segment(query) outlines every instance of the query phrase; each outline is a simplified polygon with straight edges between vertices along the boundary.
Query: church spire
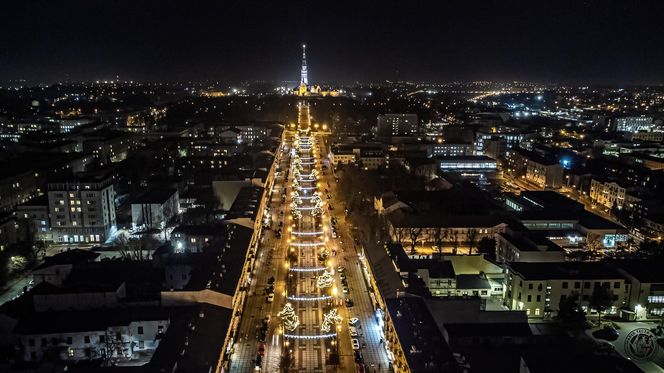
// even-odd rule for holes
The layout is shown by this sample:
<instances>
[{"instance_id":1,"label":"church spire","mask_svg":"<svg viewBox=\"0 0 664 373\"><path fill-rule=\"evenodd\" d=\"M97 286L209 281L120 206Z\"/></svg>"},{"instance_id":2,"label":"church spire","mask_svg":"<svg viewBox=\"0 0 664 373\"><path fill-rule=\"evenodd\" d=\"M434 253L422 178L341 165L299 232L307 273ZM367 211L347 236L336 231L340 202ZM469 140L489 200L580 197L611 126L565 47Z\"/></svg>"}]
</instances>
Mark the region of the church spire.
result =
<instances>
[{"instance_id":1,"label":"church spire","mask_svg":"<svg viewBox=\"0 0 664 373\"><path fill-rule=\"evenodd\" d=\"M307 67L306 60L306 46L304 43L302 46L302 60L301 77L301 81L304 85L308 85Z\"/></svg>"}]
</instances>

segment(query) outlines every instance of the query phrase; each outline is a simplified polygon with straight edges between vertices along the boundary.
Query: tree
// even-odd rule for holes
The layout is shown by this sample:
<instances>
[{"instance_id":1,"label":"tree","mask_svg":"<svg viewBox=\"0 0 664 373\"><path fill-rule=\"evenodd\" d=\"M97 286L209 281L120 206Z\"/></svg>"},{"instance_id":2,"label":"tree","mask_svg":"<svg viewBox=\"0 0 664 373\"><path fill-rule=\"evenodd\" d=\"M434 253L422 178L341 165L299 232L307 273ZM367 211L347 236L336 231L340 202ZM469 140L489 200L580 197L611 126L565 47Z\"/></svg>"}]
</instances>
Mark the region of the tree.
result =
<instances>
[{"instance_id":1,"label":"tree","mask_svg":"<svg viewBox=\"0 0 664 373\"><path fill-rule=\"evenodd\" d=\"M664 257L664 241L646 240L641 243L639 247L639 251L643 256L650 257L660 258Z\"/></svg>"},{"instance_id":2,"label":"tree","mask_svg":"<svg viewBox=\"0 0 664 373\"><path fill-rule=\"evenodd\" d=\"M601 250L602 245L599 234L589 233L586 238L586 249L590 252L596 255L600 253L600 248Z\"/></svg>"},{"instance_id":3,"label":"tree","mask_svg":"<svg viewBox=\"0 0 664 373\"><path fill-rule=\"evenodd\" d=\"M283 372L289 372L293 362L292 353L289 347L285 347L281 357L280 364L280 370Z\"/></svg>"},{"instance_id":4,"label":"tree","mask_svg":"<svg viewBox=\"0 0 664 373\"><path fill-rule=\"evenodd\" d=\"M418 228L412 227L409 230L409 235L411 242L411 254L415 254L415 248L417 241L417 240L420 235L422 231L422 228Z\"/></svg>"},{"instance_id":5,"label":"tree","mask_svg":"<svg viewBox=\"0 0 664 373\"><path fill-rule=\"evenodd\" d=\"M477 248L479 253L484 255L488 258L494 260L496 259L496 240L492 238L485 237L480 240Z\"/></svg>"},{"instance_id":6,"label":"tree","mask_svg":"<svg viewBox=\"0 0 664 373\"><path fill-rule=\"evenodd\" d=\"M453 247L452 254L455 255L456 255L458 250L459 243L459 239L458 234L459 236L458 230L454 229L451 234L452 240L452 249Z\"/></svg>"},{"instance_id":7,"label":"tree","mask_svg":"<svg viewBox=\"0 0 664 373\"><path fill-rule=\"evenodd\" d=\"M609 284L604 284L600 286L595 286L589 300L589 306L594 309L598 311L598 324L601 324L601 313L610 308L613 304L613 293L608 285Z\"/></svg>"},{"instance_id":8,"label":"tree","mask_svg":"<svg viewBox=\"0 0 664 373\"><path fill-rule=\"evenodd\" d=\"M292 307L291 303L286 303L281 311L277 315L281 320L286 331L294 331L299 325L299 318Z\"/></svg>"},{"instance_id":9,"label":"tree","mask_svg":"<svg viewBox=\"0 0 664 373\"><path fill-rule=\"evenodd\" d=\"M449 234L449 230L445 228L439 227L433 228L433 230L432 235L434 240L434 244L438 250L441 255L443 252L443 247L445 240L448 236Z\"/></svg>"},{"instance_id":10,"label":"tree","mask_svg":"<svg viewBox=\"0 0 664 373\"><path fill-rule=\"evenodd\" d=\"M467 238L469 246L469 254L472 254L477 240L478 234L478 230L474 228L469 228L467 231Z\"/></svg>"},{"instance_id":11,"label":"tree","mask_svg":"<svg viewBox=\"0 0 664 373\"><path fill-rule=\"evenodd\" d=\"M321 275L317 277L317 284L318 288L322 289L329 288L331 287L334 281L333 277L332 277L331 273L326 270L321 274Z\"/></svg>"},{"instance_id":12,"label":"tree","mask_svg":"<svg viewBox=\"0 0 664 373\"><path fill-rule=\"evenodd\" d=\"M579 294L573 291L569 296L560 299L559 306L558 317L562 323L566 324L573 327L583 327L585 320L585 314L579 304Z\"/></svg>"},{"instance_id":13,"label":"tree","mask_svg":"<svg viewBox=\"0 0 664 373\"><path fill-rule=\"evenodd\" d=\"M332 328L341 323L342 319L342 318L338 313L336 307L335 309L331 309L329 312L324 314L324 318L323 322L321 326L321 331L328 333L332 330Z\"/></svg>"}]
</instances>

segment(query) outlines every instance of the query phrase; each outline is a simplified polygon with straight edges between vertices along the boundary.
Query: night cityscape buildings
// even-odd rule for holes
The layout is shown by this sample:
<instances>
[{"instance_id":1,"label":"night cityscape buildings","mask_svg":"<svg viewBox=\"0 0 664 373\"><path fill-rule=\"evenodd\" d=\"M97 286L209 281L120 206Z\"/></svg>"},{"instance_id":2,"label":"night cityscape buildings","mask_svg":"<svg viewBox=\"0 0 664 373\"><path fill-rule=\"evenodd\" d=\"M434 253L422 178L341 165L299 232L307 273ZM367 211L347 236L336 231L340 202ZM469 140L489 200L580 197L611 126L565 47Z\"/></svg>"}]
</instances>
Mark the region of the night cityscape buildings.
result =
<instances>
[{"instance_id":1,"label":"night cityscape buildings","mask_svg":"<svg viewBox=\"0 0 664 373\"><path fill-rule=\"evenodd\" d=\"M664 102L661 5L562 3L556 7L522 3L369 4L289 5L160 3L157 7L120 1L97 6L74 2L77 14L21 4L7 4L0 85L0 372L395 372L469 372L663 372L664 366ZM126 16L124 27L114 26L117 13Z\"/></svg>"}]
</instances>

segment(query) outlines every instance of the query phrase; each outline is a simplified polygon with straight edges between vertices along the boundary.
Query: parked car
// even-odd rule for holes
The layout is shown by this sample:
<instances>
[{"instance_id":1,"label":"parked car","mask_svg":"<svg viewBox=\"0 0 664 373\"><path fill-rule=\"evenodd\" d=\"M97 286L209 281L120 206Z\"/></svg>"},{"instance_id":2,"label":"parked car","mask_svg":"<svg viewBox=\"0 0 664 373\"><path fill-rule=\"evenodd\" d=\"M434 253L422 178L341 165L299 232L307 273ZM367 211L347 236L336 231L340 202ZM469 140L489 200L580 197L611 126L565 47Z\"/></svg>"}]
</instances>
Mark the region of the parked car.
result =
<instances>
[{"instance_id":1,"label":"parked car","mask_svg":"<svg viewBox=\"0 0 664 373\"><path fill-rule=\"evenodd\" d=\"M350 325L354 325L358 323L359 321L360 320L356 317L353 317L348 320L349 324Z\"/></svg>"},{"instance_id":2,"label":"parked car","mask_svg":"<svg viewBox=\"0 0 664 373\"><path fill-rule=\"evenodd\" d=\"M358 335L357 328L353 326L350 326L349 328L350 336L353 337L357 337Z\"/></svg>"},{"instance_id":3,"label":"parked car","mask_svg":"<svg viewBox=\"0 0 664 373\"><path fill-rule=\"evenodd\" d=\"M354 303L353 302L350 298L346 298L345 301L346 306L349 307L353 307Z\"/></svg>"},{"instance_id":4,"label":"parked car","mask_svg":"<svg viewBox=\"0 0 664 373\"><path fill-rule=\"evenodd\" d=\"M355 362L357 363L361 363L363 361L363 357L361 351L357 350L354 352L355 358Z\"/></svg>"},{"instance_id":5,"label":"parked car","mask_svg":"<svg viewBox=\"0 0 664 373\"><path fill-rule=\"evenodd\" d=\"M351 338L351 342L353 350L359 350L360 348L360 344L358 339L353 338L352 340Z\"/></svg>"},{"instance_id":6,"label":"parked car","mask_svg":"<svg viewBox=\"0 0 664 373\"><path fill-rule=\"evenodd\" d=\"M267 297L267 301L268 303L272 303L274 300L274 295L275 297L274 293L269 293Z\"/></svg>"}]
</instances>

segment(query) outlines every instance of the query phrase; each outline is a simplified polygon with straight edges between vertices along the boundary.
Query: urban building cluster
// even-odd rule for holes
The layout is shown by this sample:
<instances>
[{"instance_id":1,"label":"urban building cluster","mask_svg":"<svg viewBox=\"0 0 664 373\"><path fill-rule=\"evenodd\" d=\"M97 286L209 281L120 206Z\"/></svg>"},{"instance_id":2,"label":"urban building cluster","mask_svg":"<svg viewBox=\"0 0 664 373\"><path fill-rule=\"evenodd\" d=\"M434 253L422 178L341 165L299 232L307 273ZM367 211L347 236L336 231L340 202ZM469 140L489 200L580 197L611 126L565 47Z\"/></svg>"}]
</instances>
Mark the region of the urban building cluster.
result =
<instances>
[{"instance_id":1,"label":"urban building cluster","mask_svg":"<svg viewBox=\"0 0 664 373\"><path fill-rule=\"evenodd\" d=\"M230 355L240 336L238 330L251 280L270 195L285 129L282 123L257 119L209 120L196 114L207 109L207 95L192 95L176 85L165 88L109 82L78 86L74 85L37 95L25 109L0 114L1 151L0 156L0 253L2 257L2 367L14 371L116 371L173 372L228 371ZM126 90L143 90L172 97L169 103L136 109L135 102L108 106L109 98L123 95ZM233 110L245 104L230 105Z\"/></svg>"},{"instance_id":2,"label":"urban building cluster","mask_svg":"<svg viewBox=\"0 0 664 373\"><path fill-rule=\"evenodd\" d=\"M490 372L611 371L637 371L664 365L662 321L664 317L664 193L664 92L653 89L639 91L478 82L439 84L389 82L325 89L311 83L304 52L300 80L295 88L252 86L226 87L216 84L143 84L115 81L13 90L19 106L0 105L0 234L2 366L15 371L146 372L213 372L291 369L322 372L323 366L379 372ZM627 346L635 332L654 344L651 351ZM555 360L542 365L542 345ZM133 101L136 92L150 100Z\"/></svg>"}]
</instances>

